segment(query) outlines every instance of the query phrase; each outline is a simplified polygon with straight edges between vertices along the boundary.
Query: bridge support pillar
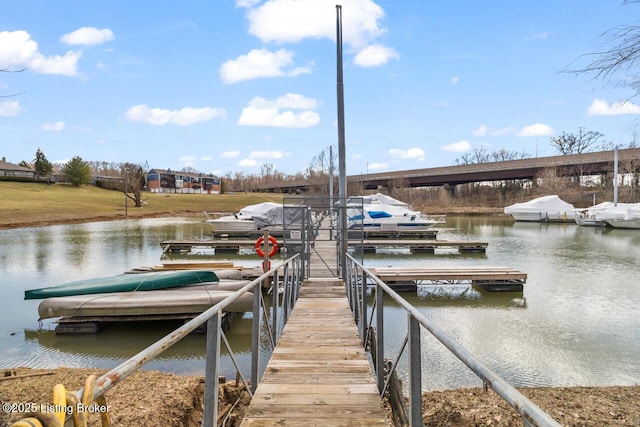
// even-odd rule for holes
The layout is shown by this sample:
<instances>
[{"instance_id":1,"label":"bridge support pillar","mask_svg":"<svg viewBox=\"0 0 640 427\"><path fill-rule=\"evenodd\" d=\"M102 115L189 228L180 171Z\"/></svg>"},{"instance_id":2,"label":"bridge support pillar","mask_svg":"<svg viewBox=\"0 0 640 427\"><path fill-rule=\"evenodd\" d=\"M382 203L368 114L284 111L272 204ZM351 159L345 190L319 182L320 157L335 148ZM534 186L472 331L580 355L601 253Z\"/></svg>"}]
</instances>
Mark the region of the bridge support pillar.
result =
<instances>
[{"instance_id":1,"label":"bridge support pillar","mask_svg":"<svg viewBox=\"0 0 640 427\"><path fill-rule=\"evenodd\" d=\"M451 197L455 197L456 193L457 185L448 183L447 183L443 185L443 187Z\"/></svg>"}]
</instances>

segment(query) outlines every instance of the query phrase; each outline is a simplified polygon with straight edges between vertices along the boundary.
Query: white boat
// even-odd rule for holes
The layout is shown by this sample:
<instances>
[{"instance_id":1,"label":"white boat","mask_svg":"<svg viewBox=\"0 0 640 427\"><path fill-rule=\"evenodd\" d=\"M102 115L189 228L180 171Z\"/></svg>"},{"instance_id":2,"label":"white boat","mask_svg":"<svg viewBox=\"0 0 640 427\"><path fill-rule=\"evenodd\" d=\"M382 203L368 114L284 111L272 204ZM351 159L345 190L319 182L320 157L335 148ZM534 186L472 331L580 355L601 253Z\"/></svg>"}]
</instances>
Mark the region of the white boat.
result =
<instances>
[{"instance_id":1,"label":"white boat","mask_svg":"<svg viewBox=\"0 0 640 427\"><path fill-rule=\"evenodd\" d=\"M204 212L206 217L207 217L206 222L212 225L213 230L216 232L248 232L257 230L257 226L251 217L245 217L239 213L232 214L215 212Z\"/></svg>"},{"instance_id":2,"label":"white boat","mask_svg":"<svg viewBox=\"0 0 640 427\"><path fill-rule=\"evenodd\" d=\"M573 205L562 200L556 195L548 195L531 200L527 202L513 204L504 208L504 213L513 216L516 221L549 222L571 222L575 221L576 210Z\"/></svg>"},{"instance_id":3,"label":"white boat","mask_svg":"<svg viewBox=\"0 0 640 427\"><path fill-rule=\"evenodd\" d=\"M617 228L636 229L640 229L640 203L633 204L618 204L618 206L607 208L598 213L598 219L604 221L611 226Z\"/></svg>"},{"instance_id":4,"label":"white boat","mask_svg":"<svg viewBox=\"0 0 640 427\"><path fill-rule=\"evenodd\" d=\"M380 193L368 196L354 197L348 200L347 207L348 230L356 230L390 232L417 232L427 230L437 224L445 222L444 216L427 216L418 211L414 210L406 203Z\"/></svg>"},{"instance_id":5,"label":"white boat","mask_svg":"<svg viewBox=\"0 0 640 427\"><path fill-rule=\"evenodd\" d=\"M611 208L616 205L612 202L603 202L584 209L576 209L576 215L575 220L577 224L584 226L608 226L607 222L601 219L599 215L603 210Z\"/></svg>"},{"instance_id":6,"label":"white boat","mask_svg":"<svg viewBox=\"0 0 640 427\"><path fill-rule=\"evenodd\" d=\"M299 206L289 206L292 208L287 210L285 205L271 202L265 202L257 204L250 205L243 208L238 212L231 215L227 214L223 215L219 214L204 212L207 217L206 222L212 225L214 233L252 232L250 231L265 230L282 232L284 224L290 225L294 224L301 224L304 210Z\"/></svg>"}]
</instances>

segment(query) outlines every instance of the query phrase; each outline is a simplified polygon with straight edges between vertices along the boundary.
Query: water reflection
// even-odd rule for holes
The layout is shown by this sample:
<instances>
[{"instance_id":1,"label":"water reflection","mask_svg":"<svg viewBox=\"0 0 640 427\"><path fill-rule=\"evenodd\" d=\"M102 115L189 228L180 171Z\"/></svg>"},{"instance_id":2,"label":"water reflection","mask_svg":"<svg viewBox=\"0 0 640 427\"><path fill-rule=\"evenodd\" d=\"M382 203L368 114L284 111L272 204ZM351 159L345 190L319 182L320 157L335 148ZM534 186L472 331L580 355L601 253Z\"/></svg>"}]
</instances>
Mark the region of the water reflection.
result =
<instances>
[{"instance_id":1,"label":"water reflection","mask_svg":"<svg viewBox=\"0 0 640 427\"><path fill-rule=\"evenodd\" d=\"M518 386L542 386L636 384L640 382L640 315L640 283L637 279L640 263L640 230L618 230L584 227L568 224L537 224L515 223L507 218L475 217L450 217L438 233L438 239L486 241L489 245L485 254L459 254L455 252L410 255L393 251L363 255L366 267L389 265L399 267L507 266L526 272L529 276L522 293L487 293L465 286L424 287L403 295L426 316L491 368ZM199 220L173 218L119 221L0 231L0 284L4 303L0 312L0 368L23 366L52 368L61 365L110 369L171 330L171 326L162 324L111 327L94 336L55 336L52 322L37 323L37 301L23 299L24 290L84 279L109 276L142 266L158 265L162 257L160 242L173 239L210 239L209 225ZM434 389L480 385L480 381L429 334L423 333L424 372L423 385ZM192 334L146 368L186 374L202 374L204 370L204 335ZM390 300L385 302L385 329L386 357L396 357L406 333L406 314ZM250 319L244 316L233 322L228 337L243 367L249 364ZM244 254L217 254L212 259L253 267L260 263L250 250ZM223 355L224 375L233 375L233 367L228 357ZM270 342L263 333L263 359L268 356ZM400 364L401 376L406 376L406 361L403 355ZM202 253L198 259L211 259L211 254ZM174 254L172 259L186 259L184 255Z\"/></svg>"}]
</instances>

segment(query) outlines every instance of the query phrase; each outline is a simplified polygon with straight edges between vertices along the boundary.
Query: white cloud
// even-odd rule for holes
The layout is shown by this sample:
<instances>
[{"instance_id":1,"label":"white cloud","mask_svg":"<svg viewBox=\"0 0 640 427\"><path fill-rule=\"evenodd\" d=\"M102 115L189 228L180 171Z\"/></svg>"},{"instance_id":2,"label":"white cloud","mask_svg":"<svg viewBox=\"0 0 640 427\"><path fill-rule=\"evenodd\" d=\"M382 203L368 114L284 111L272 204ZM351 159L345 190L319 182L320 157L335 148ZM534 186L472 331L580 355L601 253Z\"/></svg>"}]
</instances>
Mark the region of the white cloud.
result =
<instances>
[{"instance_id":1,"label":"white cloud","mask_svg":"<svg viewBox=\"0 0 640 427\"><path fill-rule=\"evenodd\" d=\"M484 125L480 125L479 127L471 131L473 135L478 137L485 136L503 136L508 134L513 131L513 127L509 126L504 128L498 129L489 128L488 126Z\"/></svg>"},{"instance_id":2,"label":"white cloud","mask_svg":"<svg viewBox=\"0 0 640 427\"><path fill-rule=\"evenodd\" d=\"M263 0L236 0L236 7L243 8L248 8L252 7L256 4L261 2Z\"/></svg>"},{"instance_id":3,"label":"white cloud","mask_svg":"<svg viewBox=\"0 0 640 427\"><path fill-rule=\"evenodd\" d=\"M192 167L194 166L197 159L197 157L184 155L185 156L181 156L178 160L183 166L184 167Z\"/></svg>"},{"instance_id":4,"label":"white cloud","mask_svg":"<svg viewBox=\"0 0 640 427\"><path fill-rule=\"evenodd\" d=\"M468 141L464 140L458 142L447 145L441 148L443 151L452 152L465 152L470 150L471 149L471 145Z\"/></svg>"},{"instance_id":5,"label":"white cloud","mask_svg":"<svg viewBox=\"0 0 640 427\"><path fill-rule=\"evenodd\" d=\"M270 151L253 151L249 154L248 158L253 159L280 159L288 155L284 152L277 150L272 150Z\"/></svg>"},{"instance_id":6,"label":"white cloud","mask_svg":"<svg viewBox=\"0 0 640 427\"><path fill-rule=\"evenodd\" d=\"M459 81L459 77L455 76L452 76L450 79L450 84L453 86L457 85L457 84Z\"/></svg>"},{"instance_id":7,"label":"white cloud","mask_svg":"<svg viewBox=\"0 0 640 427\"><path fill-rule=\"evenodd\" d=\"M412 148L408 150L394 149L390 149L389 152L392 158L411 159L416 159L423 160L425 155L424 151L420 148Z\"/></svg>"},{"instance_id":8,"label":"white cloud","mask_svg":"<svg viewBox=\"0 0 640 427\"><path fill-rule=\"evenodd\" d=\"M549 32L537 32L539 33L534 33L526 37L526 40L547 40L550 34Z\"/></svg>"},{"instance_id":9,"label":"white cloud","mask_svg":"<svg viewBox=\"0 0 640 427\"><path fill-rule=\"evenodd\" d=\"M248 106L243 108L240 118L238 120L238 125L245 126L260 126L294 128L302 128L314 126L318 124L320 120L319 114L313 110L317 105L316 99L311 98L307 98L301 95L291 93L287 93L274 101L270 101L261 97L257 97L251 100ZM295 112L292 110L303 110L299 112Z\"/></svg>"},{"instance_id":10,"label":"white cloud","mask_svg":"<svg viewBox=\"0 0 640 427\"><path fill-rule=\"evenodd\" d=\"M549 136L554 136L554 130L550 126L540 123L535 123L535 124L527 126L522 129L518 132L517 136L522 137Z\"/></svg>"},{"instance_id":11,"label":"white cloud","mask_svg":"<svg viewBox=\"0 0 640 427\"><path fill-rule=\"evenodd\" d=\"M77 69L77 64L82 54L79 52L68 51L64 56L56 55L47 57L40 55L34 58L30 61L29 68L36 72L44 74L50 74L70 76L74 76L78 74Z\"/></svg>"},{"instance_id":12,"label":"white cloud","mask_svg":"<svg viewBox=\"0 0 640 427\"><path fill-rule=\"evenodd\" d=\"M594 99L594 100L587 110L587 116L612 116L634 114L640 114L640 106L627 101L617 102L609 104L604 100L600 99Z\"/></svg>"},{"instance_id":13,"label":"white cloud","mask_svg":"<svg viewBox=\"0 0 640 427\"><path fill-rule=\"evenodd\" d=\"M94 27L83 27L70 33L66 34L61 37L61 42L72 45L86 45L91 46L101 44L114 39L114 33L109 29L98 29Z\"/></svg>"},{"instance_id":14,"label":"white cloud","mask_svg":"<svg viewBox=\"0 0 640 427\"><path fill-rule=\"evenodd\" d=\"M243 167L254 167L258 165L258 161L254 159L242 159L238 164L238 166Z\"/></svg>"},{"instance_id":15,"label":"white cloud","mask_svg":"<svg viewBox=\"0 0 640 427\"><path fill-rule=\"evenodd\" d=\"M283 49L273 52L266 49L253 49L246 55L242 55L233 60L229 60L223 63L219 70L219 75L224 84L230 84L250 79L272 77L290 77L302 74L307 74L311 72L311 67L293 67L293 52Z\"/></svg>"},{"instance_id":16,"label":"white cloud","mask_svg":"<svg viewBox=\"0 0 640 427\"><path fill-rule=\"evenodd\" d=\"M380 162L376 163L368 163L367 166L367 171L381 170L385 170L389 168L389 167L388 163L384 162Z\"/></svg>"},{"instance_id":17,"label":"white cloud","mask_svg":"<svg viewBox=\"0 0 640 427\"><path fill-rule=\"evenodd\" d=\"M335 0L268 0L258 6L247 11L246 16L249 22L249 33L255 35L264 42L298 42L306 38L326 38L335 41L336 7ZM340 3L344 6L343 21L343 43L350 45L354 50L360 50L385 32L379 22L384 16L384 10L372 0L344 0ZM242 0L237 3L242 3L246 8L254 5L253 1Z\"/></svg>"},{"instance_id":18,"label":"white cloud","mask_svg":"<svg viewBox=\"0 0 640 427\"><path fill-rule=\"evenodd\" d=\"M19 101L4 101L0 103L0 116L7 117L15 117L20 113L21 109Z\"/></svg>"},{"instance_id":19,"label":"white cloud","mask_svg":"<svg viewBox=\"0 0 640 427\"><path fill-rule=\"evenodd\" d=\"M231 150L233 151L228 151L221 153L221 157L226 158L231 158L238 157L240 154L240 152L236 150Z\"/></svg>"},{"instance_id":20,"label":"white cloud","mask_svg":"<svg viewBox=\"0 0 640 427\"><path fill-rule=\"evenodd\" d=\"M0 69L14 69L26 68L32 71L43 74L56 74L70 76L78 75L77 68L78 61L82 55L80 52L69 51L62 55L45 56L39 52L37 44L26 31L2 31L0 34Z\"/></svg>"},{"instance_id":21,"label":"white cloud","mask_svg":"<svg viewBox=\"0 0 640 427\"><path fill-rule=\"evenodd\" d=\"M154 125L159 125L174 124L180 126L189 126L201 122L205 122L217 118L226 118L226 111L221 108L202 107L202 108L185 107L179 110L170 110L158 108L151 108L143 104L130 108L125 114L126 119L135 122L142 122Z\"/></svg>"},{"instance_id":22,"label":"white cloud","mask_svg":"<svg viewBox=\"0 0 640 427\"><path fill-rule=\"evenodd\" d=\"M59 122L49 123L45 123L41 126L41 130L58 132L64 130L65 125L63 121L57 121Z\"/></svg>"},{"instance_id":23,"label":"white cloud","mask_svg":"<svg viewBox=\"0 0 640 427\"><path fill-rule=\"evenodd\" d=\"M399 58L399 54L394 49L381 45L370 45L360 51L354 58L354 63L359 66L366 67L373 67L385 64L391 59L395 59Z\"/></svg>"}]
</instances>

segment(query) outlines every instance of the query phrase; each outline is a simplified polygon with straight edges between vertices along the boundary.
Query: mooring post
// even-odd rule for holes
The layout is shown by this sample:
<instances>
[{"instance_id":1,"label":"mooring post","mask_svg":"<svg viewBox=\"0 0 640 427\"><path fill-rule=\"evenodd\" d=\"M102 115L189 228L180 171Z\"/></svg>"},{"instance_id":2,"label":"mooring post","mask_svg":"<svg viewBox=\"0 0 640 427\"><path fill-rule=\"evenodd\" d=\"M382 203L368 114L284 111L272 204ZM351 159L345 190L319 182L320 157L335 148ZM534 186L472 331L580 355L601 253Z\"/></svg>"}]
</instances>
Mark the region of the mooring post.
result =
<instances>
[{"instance_id":1,"label":"mooring post","mask_svg":"<svg viewBox=\"0 0 640 427\"><path fill-rule=\"evenodd\" d=\"M375 370L376 368L377 383L379 391L383 392L385 378L384 371L384 305L383 301L384 293L381 286L376 282L375 293L376 291L376 356L377 354Z\"/></svg>"},{"instance_id":2,"label":"mooring post","mask_svg":"<svg viewBox=\"0 0 640 427\"><path fill-rule=\"evenodd\" d=\"M221 311L219 311L207 321L206 346L205 379L204 402L203 420L201 425L213 427L217 425L219 373L221 331L220 327L221 323Z\"/></svg>"},{"instance_id":3,"label":"mooring post","mask_svg":"<svg viewBox=\"0 0 640 427\"><path fill-rule=\"evenodd\" d=\"M260 314L261 284L254 287L252 313L252 322L251 367L251 390L254 394L257 387L258 381L259 360L260 344L260 324L261 318Z\"/></svg>"},{"instance_id":4,"label":"mooring post","mask_svg":"<svg viewBox=\"0 0 640 427\"><path fill-rule=\"evenodd\" d=\"M417 319L408 313L408 342L409 388L409 397L410 425L413 427L422 426L421 390L421 354L420 331L420 324Z\"/></svg>"}]
</instances>

